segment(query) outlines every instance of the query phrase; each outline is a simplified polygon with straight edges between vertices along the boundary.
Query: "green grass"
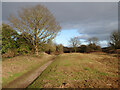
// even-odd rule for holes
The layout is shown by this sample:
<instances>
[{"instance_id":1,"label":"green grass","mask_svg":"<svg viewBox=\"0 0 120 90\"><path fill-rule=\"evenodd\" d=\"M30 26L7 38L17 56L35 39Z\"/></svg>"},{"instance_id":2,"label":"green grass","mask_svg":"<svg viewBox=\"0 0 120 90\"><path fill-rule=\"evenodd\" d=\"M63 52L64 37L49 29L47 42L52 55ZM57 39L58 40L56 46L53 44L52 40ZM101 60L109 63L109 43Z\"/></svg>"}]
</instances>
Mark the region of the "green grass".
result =
<instances>
[{"instance_id":1,"label":"green grass","mask_svg":"<svg viewBox=\"0 0 120 90\"><path fill-rule=\"evenodd\" d=\"M10 76L6 79L7 78L2 78L2 81L6 83L6 84L11 81L20 76L24 74L25 73L13 73L15 74L11 74L11 76Z\"/></svg>"},{"instance_id":2,"label":"green grass","mask_svg":"<svg viewBox=\"0 0 120 90\"><path fill-rule=\"evenodd\" d=\"M62 54L64 55L59 55L53 63L49 66L48 67L32 84L27 87L30 88L44 88L57 87L57 88L62 86L67 87L79 87L77 86L84 87L93 87L92 84L92 83L96 81L96 83L98 86L101 82L101 87L103 86L104 88L104 84L107 82L108 83L107 79L106 78L108 77L113 78L113 74L117 78L118 75L115 73L109 73L107 70L112 68L108 66L106 66L97 62L95 62L94 58L99 56L97 55L92 55L92 57L88 54ZM68 86L64 86L63 84L65 83L69 84ZM87 83L82 83L83 82L84 82L87 81ZM111 83L110 80L109 83ZM81 86L84 85L85 84L85 86ZM118 68L113 68L116 69ZM90 81L91 80L93 81ZM105 83L102 83L103 82Z\"/></svg>"},{"instance_id":3,"label":"green grass","mask_svg":"<svg viewBox=\"0 0 120 90\"><path fill-rule=\"evenodd\" d=\"M86 67L85 67L84 70L88 70L89 72L90 68Z\"/></svg>"}]
</instances>

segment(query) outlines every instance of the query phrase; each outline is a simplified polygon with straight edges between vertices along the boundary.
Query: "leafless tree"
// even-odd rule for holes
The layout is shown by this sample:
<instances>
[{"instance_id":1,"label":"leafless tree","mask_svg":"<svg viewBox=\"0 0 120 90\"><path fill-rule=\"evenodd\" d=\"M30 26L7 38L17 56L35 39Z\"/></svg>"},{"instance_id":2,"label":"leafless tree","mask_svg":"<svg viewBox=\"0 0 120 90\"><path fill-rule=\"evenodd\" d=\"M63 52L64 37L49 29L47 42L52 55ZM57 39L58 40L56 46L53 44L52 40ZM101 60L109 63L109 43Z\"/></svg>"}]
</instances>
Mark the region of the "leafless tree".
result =
<instances>
[{"instance_id":1,"label":"leafless tree","mask_svg":"<svg viewBox=\"0 0 120 90\"><path fill-rule=\"evenodd\" d=\"M32 38L32 43L34 47L35 51L35 54L38 55L38 45L40 45L40 43L44 43L55 38L57 34L60 30L61 29L60 25L56 21L54 17L50 11L45 7L42 5L38 5L36 6L32 6L27 8L23 8L19 11L18 12L18 16L12 15L10 15L9 20L11 22L11 26L13 26L15 30L16 30L21 33L24 37L29 40L28 37L26 38L26 34L27 35L31 36L30 39Z\"/></svg>"},{"instance_id":2,"label":"leafless tree","mask_svg":"<svg viewBox=\"0 0 120 90\"><path fill-rule=\"evenodd\" d=\"M80 45L80 40L76 37L72 38L71 38L69 42L72 47L73 47L75 52L76 52L76 48Z\"/></svg>"},{"instance_id":3,"label":"leafless tree","mask_svg":"<svg viewBox=\"0 0 120 90\"><path fill-rule=\"evenodd\" d=\"M90 44L98 44L98 38L96 37L91 37L93 38L88 38L89 45Z\"/></svg>"}]
</instances>

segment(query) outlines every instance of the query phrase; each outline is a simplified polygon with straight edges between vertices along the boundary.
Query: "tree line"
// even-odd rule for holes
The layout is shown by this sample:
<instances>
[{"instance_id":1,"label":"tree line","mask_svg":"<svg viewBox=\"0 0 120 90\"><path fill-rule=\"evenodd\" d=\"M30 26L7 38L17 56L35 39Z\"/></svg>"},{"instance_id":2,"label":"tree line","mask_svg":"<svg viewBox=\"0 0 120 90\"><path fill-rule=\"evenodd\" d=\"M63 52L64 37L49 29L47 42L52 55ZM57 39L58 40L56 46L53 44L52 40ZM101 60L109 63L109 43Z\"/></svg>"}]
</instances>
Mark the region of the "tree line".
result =
<instances>
[{"instance_id":1,"label":"tree line","mask_svg":"<svg viewBox=\"0 0 120 90\"><path fill-rule=\"evenodd\" d=\"M77 52L86 53L98 51L102 51L101 47L98 45L97 46L98 42L98 38L94 37L88 39L87 42L90 44L86 45L81 45L80 39L76 37L74 37L70 39L69 42L71 46L72 47L67 48L69 47L64 47L64 52Z\"/></svg>"},{"instance_id":2,"label":"tree line","mask_svg":"<svg viewBox=\"0 0 120 90\"><path fill-rule=\"evenodd\" d=\"M69 42L72 47L68 47L70 48L66 47L64 49L66 50L63 52L80 52L84 53L84 52L88 53L91 52L102 51L108 53L120 53L120 32L119 34L118 30L116 30L112 32L109 38L110 38L110 41L108 41L108 46L103 48L100 48L102 47L98 44L99 42L99 41L97 37L94 37L88 38L87 43L88 41L88 45L80 45L80 39L76 37L71 38Z\"/></svg>"},{"instance_id":3,"label":"tree line","mask_svg":"<svg viewBox=\"0 0 120 90\"><path fill-rule=\"evenodd\" d=\"M80 41L79 39L75 37L70 39L69 44L70 42L71 47L65 47L61 44L58 45L52 42L54 41L50 40L44 43L39 43L38 46L38 52L45 52L49 54L60 54L64 52L65 53L75 52L86 53L102 51L109 53L115 53L117 49L118 51L120 48L120 40L119 36L120 34L116 31L115 31L111 33L110 38L111 39L109 43L109 46L105 48L101 48L98 44L98 39L95 37L90 38L87 40L89 44L87 45L81 45ZM29 35L25 35L27 36L21 35L25 33L20 34L15 30L13 28L6 24L2 24L2 53L4 57L12 57L17 55L21 55L30 53L35 54L35 48L31 40L26 40L29 39L32 37Z\"/></svg>"}]
</instances>

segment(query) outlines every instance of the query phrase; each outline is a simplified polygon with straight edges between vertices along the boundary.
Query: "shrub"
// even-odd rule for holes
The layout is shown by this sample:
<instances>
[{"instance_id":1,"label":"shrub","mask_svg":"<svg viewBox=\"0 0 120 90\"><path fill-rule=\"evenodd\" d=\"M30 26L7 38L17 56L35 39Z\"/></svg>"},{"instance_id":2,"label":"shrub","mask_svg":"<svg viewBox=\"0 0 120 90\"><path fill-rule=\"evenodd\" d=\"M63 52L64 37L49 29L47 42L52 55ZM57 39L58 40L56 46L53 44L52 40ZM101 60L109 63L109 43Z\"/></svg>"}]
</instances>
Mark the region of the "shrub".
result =
<instances>
[{"instance_id":1,"label":"shrub","mask_svg":"<svg viewBox=\"0 0 120 90\"><path fill-rule=\"evenodd\" d=\"M59 54L63 53L63 45L61 44L59 45L57 45L56 48L56 52Z\"/></svg>"},{"instance_id":2,"label":"shrub","mask_svg":"<svg viewBox=\"0 0 120 90\"><path fill-rule=\"evenodd\" d=\"M23 45L25 44L21 45L18 49L19 54L25 54L30 52L29 46L27 45Z\"/></svg>"},{"instance_id":3,"label":"shrub","mask_svg":"<svg viewBox=\"0 0 120 90\"><path fill-rule=\"evenodd\" d=\"M92 43L94 44L89 44L88 47L90 52L99 51L101 51L101 47L96 45L97 44Z\"/></svg>"},{"instance_id":4,"label":"shrub","mask_svg":"<svg viewBox=\"0 0 120 90\"><path fill-rule=\"evenodd\" d=\"M85 45L81 45L80 48L80 52L84 53L87 52L87 46Z\"/></svg>"},{"instance_id":5,"label":"shrub","mask_svg":"<svg viewBox=\"0 0 120 90\"><path fill-rule=\"evenodd\" d=\"M17 55L18 55L18 54L16 49L8 49L8 51L4 54L1 56L6 58L10 57L13 57Z\"/></svg>"}]
</instances>

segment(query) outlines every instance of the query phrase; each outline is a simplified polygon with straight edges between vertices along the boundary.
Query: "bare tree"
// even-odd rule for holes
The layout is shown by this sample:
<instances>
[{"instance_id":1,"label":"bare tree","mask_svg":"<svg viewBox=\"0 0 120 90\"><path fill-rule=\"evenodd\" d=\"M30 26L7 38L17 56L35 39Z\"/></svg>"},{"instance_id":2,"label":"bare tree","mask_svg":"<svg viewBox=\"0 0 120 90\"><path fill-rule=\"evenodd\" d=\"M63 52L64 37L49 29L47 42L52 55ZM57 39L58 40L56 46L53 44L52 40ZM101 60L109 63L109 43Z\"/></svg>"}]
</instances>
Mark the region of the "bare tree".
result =
<instances>
[{"instance_id":1,"label":"bare tree","mask_svg":"<svg viewBox=\"0 0 120 90\"><path fill-rule=\"evenodd\" d=\"M98 44L98 38L96 37L91 37L93 38L88 38L89 45L90 44Z\"/></svg>"},{"instance_id":2,"label":"bare tree","mask_svg":"<svg viewBox=\"0 0 120 90\"><path fill-rule=\"evenodd\" d=\"M114 31L113 33L112 31L110 38L111 40L109 44L111 44L109 45L116 49L120 49L120 33L118 31Z\"/></svg>"},{"instance_id":3,"label":"bare tree","mask_svg":"<svg viewBox=\"0 0 120 90\"><path fill-rule=\"evenodd\" d=\"M80 45L80 40L76 37L72 38L71 38L69 42L72 47L73 47L75 52L76 52L76 48Z\"/></svg>"},{"instance_id":4,"label":"bare tree","mask_svg":"<svg viewBox=\"0 0 120 90\"><path fill-rule=\"evenodd\" d=\"M11 24L15 29L16 30L21 33L25 33L23 34L22 34L25 38L29 40L28 37L26 38L27 35L31 36L30 39L32 38L32 43L34 47L35 51L35 54L38 55L38 45L40 45L40 43L44 43L55 38L57 34L60 30L61 28L60 26L56 21L54 17L48 9L42 5L36 5L38 6L33 6L26 8L22 8L22 10L18 11L18 16L12 15L10 15L9 20L11 23Z\"/></svg>"}]
</instances>

